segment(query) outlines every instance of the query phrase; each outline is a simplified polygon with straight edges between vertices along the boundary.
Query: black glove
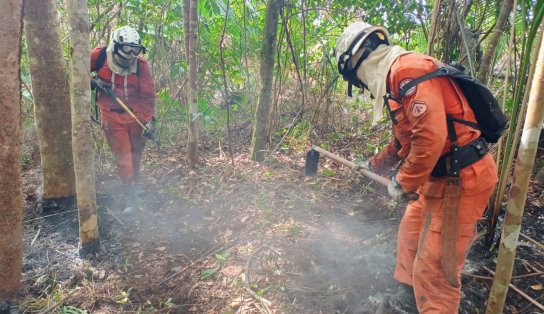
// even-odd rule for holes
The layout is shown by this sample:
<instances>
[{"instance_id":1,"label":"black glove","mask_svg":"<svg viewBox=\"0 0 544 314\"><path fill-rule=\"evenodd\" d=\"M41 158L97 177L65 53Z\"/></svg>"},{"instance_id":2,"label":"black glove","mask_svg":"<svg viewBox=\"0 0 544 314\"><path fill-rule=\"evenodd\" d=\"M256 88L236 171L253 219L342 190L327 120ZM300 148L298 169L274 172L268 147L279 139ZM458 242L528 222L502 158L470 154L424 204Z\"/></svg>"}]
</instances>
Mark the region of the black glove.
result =
<instances>
[{"instance_id":1,"label":"black glove","mask_svg":"<svg viewBox=\"0 0 544 314\"><path fill-rule=\"evenodd\" d=\"M145 125L144 123L145 128L142 134L143 137L150 140L155 140L156 132L156 121L155 117L151 117L153 118L148 122Z\"/></svg>"},{"instance_id":2,"label":"black glove","mask_svg":"<svg viewBox=\"0 0 544 314\"><path fill-rule=\"evenodd\" d=\"M91 81L91 89L95 90L96 88L100 93L104 93L109 96L113 98L116 98L111 84L106 82L99 78L92 78Z\"/></svg>"}]
</instances>

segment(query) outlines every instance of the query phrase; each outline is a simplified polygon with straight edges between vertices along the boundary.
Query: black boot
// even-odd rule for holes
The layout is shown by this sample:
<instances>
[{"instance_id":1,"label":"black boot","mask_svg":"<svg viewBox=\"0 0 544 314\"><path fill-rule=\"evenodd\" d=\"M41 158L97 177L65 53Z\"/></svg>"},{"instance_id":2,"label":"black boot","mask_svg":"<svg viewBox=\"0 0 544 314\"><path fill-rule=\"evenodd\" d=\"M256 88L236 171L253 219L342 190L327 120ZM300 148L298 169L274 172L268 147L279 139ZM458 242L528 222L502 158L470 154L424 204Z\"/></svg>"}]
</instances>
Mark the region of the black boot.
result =
<instances>
[{"instance_id":1,"label":"black boot","mask_svg":"<svg viewBox=\"0 0 544 314\"><path fill-rule=\"evenodd\" d=\"M418 314L414 292L412 287L408 285L402 284L399 290L396 294L385 296L384 301L376 313L385 314L385 313L398 314Z\"/></svg>"}]
</instances>

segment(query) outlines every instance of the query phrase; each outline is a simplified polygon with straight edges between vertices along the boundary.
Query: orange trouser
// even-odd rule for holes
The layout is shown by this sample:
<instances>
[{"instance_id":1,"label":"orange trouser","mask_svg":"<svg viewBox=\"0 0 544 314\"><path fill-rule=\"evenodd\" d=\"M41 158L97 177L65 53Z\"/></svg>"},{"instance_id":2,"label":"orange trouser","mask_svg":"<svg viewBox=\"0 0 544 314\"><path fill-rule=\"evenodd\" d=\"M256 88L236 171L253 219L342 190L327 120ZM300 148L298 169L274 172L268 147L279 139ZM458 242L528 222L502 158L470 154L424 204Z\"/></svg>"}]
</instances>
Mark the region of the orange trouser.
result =
<instances>
[{"instance_id":1,"label":"orange trouser","mask_svg":"<svg viewBox=\"0 0 544 314\"><path fill-rule=\"evenodd\" d=\"M459 220L457 228L456 254L459 288L452 287L444 277L440 264L440 228L442 223L441 214L443 197L420 195L419 200L411 202L407 207L400 224L397 243L397 263L394 275L395 279L403 283L413 286L419 313L436 313L451 314L458 313L461 291L460 276L466 255L476 236L476 223L483 213L494 187L490 187L475 194L468 195L462 190L459 208Z\"/></svg>"},{"instance_id":2,"label":"orange trouser","mask_svg":"<svg viewBox=\"0 0 544 314\"><path fill-rule=\"evenodd\" d=\"M105 136L116 162L120 179L122 183L128 185L133 184L139 175L141 159L145 144L145 140L142 136L142 129L137 122L133 121L128 122L118 121L103 120L103 128Z\"/></svg>"}]
</instances>

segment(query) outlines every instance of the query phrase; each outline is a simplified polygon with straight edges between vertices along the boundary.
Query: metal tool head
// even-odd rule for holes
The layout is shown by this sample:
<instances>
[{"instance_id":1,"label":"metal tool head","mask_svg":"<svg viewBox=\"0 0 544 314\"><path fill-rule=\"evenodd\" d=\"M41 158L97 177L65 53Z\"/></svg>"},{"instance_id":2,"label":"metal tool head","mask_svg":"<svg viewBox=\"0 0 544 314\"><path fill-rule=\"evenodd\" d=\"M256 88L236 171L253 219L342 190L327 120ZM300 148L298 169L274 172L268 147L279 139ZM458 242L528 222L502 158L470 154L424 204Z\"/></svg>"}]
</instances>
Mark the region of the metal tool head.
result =
<instances>
[{"instance_id":1,"label":"metal tool head","mask_svg":"<svg viewBox=\"0 0 544 314\"><path fill-rule=\"evenodd\" d=\"M311 149L307 154L305 164L305 175L308 176L313 176L317 175L319 159L320 157L320 153L313 149Z\"/></svg>"}]
</instances>

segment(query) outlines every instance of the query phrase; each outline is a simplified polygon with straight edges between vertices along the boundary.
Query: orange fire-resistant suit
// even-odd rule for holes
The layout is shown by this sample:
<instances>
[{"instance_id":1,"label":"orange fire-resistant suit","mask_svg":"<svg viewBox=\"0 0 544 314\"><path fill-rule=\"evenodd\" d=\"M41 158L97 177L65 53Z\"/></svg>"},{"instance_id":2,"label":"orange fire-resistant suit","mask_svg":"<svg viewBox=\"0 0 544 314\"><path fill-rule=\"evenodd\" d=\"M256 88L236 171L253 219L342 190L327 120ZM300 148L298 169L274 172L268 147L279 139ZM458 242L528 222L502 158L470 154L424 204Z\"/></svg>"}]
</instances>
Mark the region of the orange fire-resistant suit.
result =
<instances>
[{"instance_id":1,"label":"orange fire-resistant suit","mask_svg":"<svg viewBox=\"0 0 544 314\"><path fill-rule=\"evenodd\" d=\"M420 196L418 200L409 203L400 223L397 242L397 261L394 277L400 282L413 286L419 313L457 313L460 300L460 273L467 253L476 236L476 224L482 215L494 187L498 180L496 166L490 153L460 171L460 177L462 181L458 212L458 219L456 239L457 289L448 283L441 268L440 259L440 240L445 182L445 177L432 177L431 173L439 158L449 153L452 143L448 133L446 114L459 119L475 122L475 117L459 87L450 79L443 77L425 81L408 90L400 103L393 100L388 100L394 119L393 130L395 138L382 152L371 158L370 163L373 170L382 171L403 159L395 178L405 192L416 191ZM393 97L400 87L409 81L437 69L438 61L428 56L412 53L398 57L393 63L387 79L388 91ZM458 146L464 146L479 138L480 131L459 123L454 123Z\"/></svg>"},{"instance_id":2,"label":"orange fire-resistant suit","mask_svg":"<svg viewBox=\"0 0 544 314\"><path fill-rule=\"evenodd\" d=\"M99 94L97 101L101 114L101 122L105 137L115 159L118 168L118 172L121 182L126 185L133 184L139 175L141 158L146 140L142 136L142 128L115 100L108 96ZM117 97L121 99L143 124L147 123L153 118L155 107L155 85L149 64L143 57L138 56L138 72L125 76L115 75L109 67L107 59L98 71L97 76L104 81L113 85L113 89ZM91 72L96 71L98 55L104 46L98 46L91 51Z\"/></svg>"}]
</instances>

